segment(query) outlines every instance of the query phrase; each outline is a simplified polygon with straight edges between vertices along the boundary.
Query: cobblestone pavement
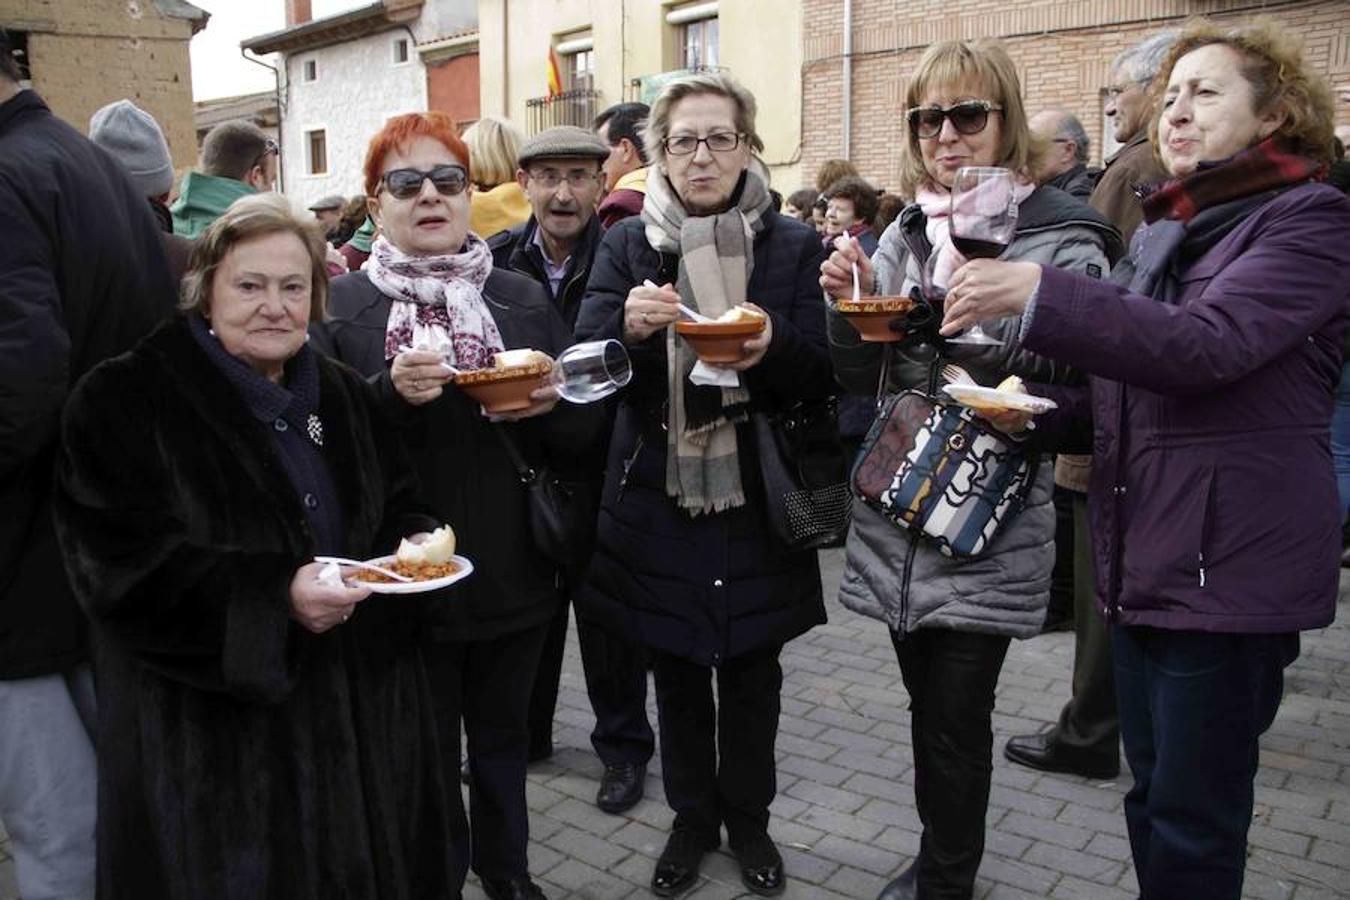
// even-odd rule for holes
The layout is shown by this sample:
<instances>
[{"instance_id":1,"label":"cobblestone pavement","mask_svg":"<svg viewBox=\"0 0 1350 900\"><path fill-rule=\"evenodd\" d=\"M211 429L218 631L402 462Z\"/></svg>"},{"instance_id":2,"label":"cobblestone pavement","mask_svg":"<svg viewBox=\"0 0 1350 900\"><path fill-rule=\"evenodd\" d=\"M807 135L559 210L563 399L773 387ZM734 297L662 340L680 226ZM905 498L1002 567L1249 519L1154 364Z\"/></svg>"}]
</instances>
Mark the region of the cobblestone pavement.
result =
<instances>
[{"instance_id":1,"label":"cobblestone pavement","mask_svg":"<svg viewBox=\"0 0 1350 900\"><path fill-rule=\"evenodd\" d=\"M785 684L778 750L779 795L770 828L783 851L790 880L786 897L804 900L871 899L918 850L919 825L914 807L905 693L884 627L843 610L832 600L841 557L836 550L823 555L830 622L789 645L783 653ZM1330 629L1305 635L1301 658L1286 672L1286 693L1278 717L1263 741L1245 897L1287 900L1350 897L1350 579L1343 579L1338 621ZM646 887L672 815L662 801L658 758L647 776L647 798L625 816L607 816L592 805L600 768L587 739L592 722L573 634L561 684L553 759L532 768L527 791L531 812L531 869L550 897L595 900L651 896ZM996 749L987 846L977 888L979 898L1133 898L1136 892L1121 808L1128 775L1108 784L1014 768ZM1011 735L1037 730L1056 719L1068 692L1072 636L1061 633L1013 643L1001 676L994 722L997 749ZM702 884L687 897L712 900L745 896L734 861L724 849L704 862ZM12 867L0 837L0 900L13 900ZM485 897L471 879L466 900Z\"/></svg>"}]
</instances>

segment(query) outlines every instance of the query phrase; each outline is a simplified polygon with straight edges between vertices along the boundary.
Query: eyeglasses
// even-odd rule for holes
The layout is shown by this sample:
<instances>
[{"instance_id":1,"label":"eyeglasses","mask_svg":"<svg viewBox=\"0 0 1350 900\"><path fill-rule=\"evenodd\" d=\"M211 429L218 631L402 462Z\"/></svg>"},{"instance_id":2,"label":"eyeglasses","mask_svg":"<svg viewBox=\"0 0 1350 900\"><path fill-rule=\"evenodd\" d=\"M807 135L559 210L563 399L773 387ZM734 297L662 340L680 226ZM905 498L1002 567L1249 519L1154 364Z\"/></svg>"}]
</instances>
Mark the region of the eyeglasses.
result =
<instances>
[{"instance_id":1,"label":"eyeglasses","mask_svg":"<svg viewBox=\"0 0 1350 900\"><path fill-rule=\"evenodd\" d=\"M949 108L931 107L916 107L909 110L906 115L910 130L921 139L930 139L940 134L944 121L949 119L957 132L964 135L973 135L982 132L987 124L989 113L1001 111L1003 107L983 100L972 100L955 104Z\"/></svg>"},{"instance_id":2,"label":"eyeglasses","mask_svg":"<svg viewBox=\"0 0 1350 900\"><path fill-rule=\"evenodd\" d=\"M564 173L550 169L539 171L532 171L527 174L530 179L546 189L552 190L558 187L564 180L572 190L580 190L597 182L600 173L582 170L575 170Z\"/></svg>"},{"instance_id":3,"label":"eyeglasses","mask_svg":"<svg viewBox=\"0 0 1350 900\"><path fill-rule=\"evenodd\" d=\"M424 180L430 179L436 190L443 196L455 196L460 194L466 189L468 182L467 174L461 166L445 164L436 166L426 171L410 168L394 169L384 173L380 180L385 189L396 199L408 199L417 195L421 191Z\"/></svg>"},{"instance_id":4,"label":"eyeglasses","mask_svg":"<svg viewBox=\"0 0 1350 900\"><path fill-rule=\"evenodd\" d=\"M706 144L708 150L715 153L732 151L738 146L743 136L734 132L716 132L701 138L690 135L680 135L667 138L663 144L667 154L677 156L691 155L697 152L699 144Z\"/></svg>"},{"instance_id":5,"label":"eyeglasses","mask_svg":"<svg viewBox=\"0 0 1350 900\"><path fill-rule=\"evenodd\" d=\"M250 166L250 170L260 165L267 156L272 155L279 155L279 146L273 139L265 139L264 148L258 155Z\"/></svg>"}]
</instances>

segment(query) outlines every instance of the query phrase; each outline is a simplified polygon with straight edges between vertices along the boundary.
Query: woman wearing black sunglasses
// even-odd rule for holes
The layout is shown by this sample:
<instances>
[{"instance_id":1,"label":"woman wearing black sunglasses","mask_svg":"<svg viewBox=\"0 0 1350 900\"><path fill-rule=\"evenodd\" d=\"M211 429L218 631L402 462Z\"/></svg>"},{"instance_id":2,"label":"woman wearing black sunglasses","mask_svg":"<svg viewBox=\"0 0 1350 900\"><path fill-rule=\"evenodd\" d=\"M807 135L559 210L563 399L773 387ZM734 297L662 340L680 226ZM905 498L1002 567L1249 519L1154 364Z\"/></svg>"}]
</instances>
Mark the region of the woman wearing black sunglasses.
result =
<instances>
[{"instance_id":1,"label":"woman wearing black sunglasses","mask_svg":"<svg viewBox=\"0 0 1350 900\"><path fill-rule=\"evenodd\" d=\"M923 830L918 859L882 892L881 898L971 898L982 853L992 767L991 716L998 677L1011 638L1037 635L1046 611L1053 554L1052 465L1042 465L1023 509L981 555L956 560L894 525L866 505L856 504L840 598L847 607L884 621L890 629L904 681L911 698L915 799ZM1018 228L1004 256L1103 276L1120 249L1119 236L1097 213L1063 192L1036 184L1033 176L1045 149L1029 132L1015 69L1004 49L992 43L944 42L928 49L909 83L902 162L902 193L916 198L881 236L879 249L870 262L854 240L836 250L822 266L821 284L830 295L843 298L852 293L851 264L857 263L864 292L909 294L930 255L937 255L935 281L940 285L964 260L948 236L950 188L962 166L996 166L1012 170L1018 178ZM1064 379L1065 370L1020 349L1015 320L985 325L1002 343L995 346L943 346L940 355L961 363L978 382L991 387L1011 373L1050 382ZM848 322L830 313L830 341L837 377L850 391L872 395L877 389L883 344L863 343ZM907 347L908 357L891 366L885 393L926 387L933 362L932 345Z\"/></svg>"},{"instance_id":2,"label":"woman wearing black sunglasses","mask_svg":"<svg viewBox=\"0 0 1350 900\"><path fill-rule=\"evenodd\" d=\"M382 230L363 269L332 282L329 319L315 337L328 351L370 377L400 425L428 502L457 531L459 552L475 561L475 575L444 595L432 595L426 610L427 666L439 716L439 729L454 820L452 826L460 884L470 862L489 897L525 900L544 897L527 872L528 817L525 796L528 698L547 628L559 604L555 565L534 549L529 537L525 489L502 444L504 430L527 458L565 468L579 464L568 451L588 446L600 423L598 408L557 404L554 388L536 390L533 405L505 422L489 422L477 403L454 387L446 363L460 369L490 368L494 351L529 347L555 356L571 343L569 331L540 284L515 273L494 269L486 243L469 229L469 154L449 117L433 112L393 117L371 143L364 166L370 214ZM469 742L471 840L459 788L461 719Z\"/></svg>"}]
</instances>

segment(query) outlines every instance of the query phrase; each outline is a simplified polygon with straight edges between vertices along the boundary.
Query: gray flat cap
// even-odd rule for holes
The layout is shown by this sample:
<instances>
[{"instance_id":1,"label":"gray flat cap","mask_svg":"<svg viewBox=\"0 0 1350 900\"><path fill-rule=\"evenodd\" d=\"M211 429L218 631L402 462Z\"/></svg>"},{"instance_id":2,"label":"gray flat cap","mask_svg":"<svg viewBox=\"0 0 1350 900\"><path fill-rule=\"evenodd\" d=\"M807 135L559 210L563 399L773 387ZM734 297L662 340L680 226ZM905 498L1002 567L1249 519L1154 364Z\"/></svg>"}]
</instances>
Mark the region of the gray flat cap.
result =
<instances>
[{"instance_id":1,"label":"gray flat cap","mask_svg":"<svg viewBox=\"0 0 1350 900\"><path fill-rule=\"evenodd\" d=\"M311 211L316 211L340 209L345 205L346 199L341 195L330 195L324 197L312 204L307 208Z\"/></svg>"},{"instance_id":2,"label":"gray flat cap","mask_svg":"<svg viewBox=\"0 0 1350 900\"><path fill-rule=\"evenodd\" d=\"M518 158L518 165L522 168L534 160L546 158L588 158L603 160L609 157L610 147L591 132L575 126L557 126L542 131L526 140L522 146Z\"/></svg>"}]
</instances>

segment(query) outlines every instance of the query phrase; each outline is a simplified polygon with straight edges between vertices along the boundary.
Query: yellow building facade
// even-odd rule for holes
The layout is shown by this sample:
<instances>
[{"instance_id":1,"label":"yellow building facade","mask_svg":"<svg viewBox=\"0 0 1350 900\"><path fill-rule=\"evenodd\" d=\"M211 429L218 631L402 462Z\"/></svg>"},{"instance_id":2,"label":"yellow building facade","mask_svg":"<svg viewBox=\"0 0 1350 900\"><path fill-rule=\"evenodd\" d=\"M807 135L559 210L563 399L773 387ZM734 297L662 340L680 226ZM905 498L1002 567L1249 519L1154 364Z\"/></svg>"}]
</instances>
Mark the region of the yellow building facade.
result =
<instances>
[{"instance_id":1,"label":"yellow building facade","mask_svg":"<svg viewBox=\"0 0 1350 900\"><path fill-rule=\"evenodd\" d=\"M529 134L553 124L590 125L595 113L624 100L650 100L665 79L690 68L720 68L729 71L755 95L759 108L757 127L766 145L763 157L772 174L774 187L785 194L800 186L803 22L801 0L721 0L717 2L674 2L670 0L479 0L481 113L509 117ZM550 50L556 63L562 93L549 98Z\"/></svg>"}]
</instances>

